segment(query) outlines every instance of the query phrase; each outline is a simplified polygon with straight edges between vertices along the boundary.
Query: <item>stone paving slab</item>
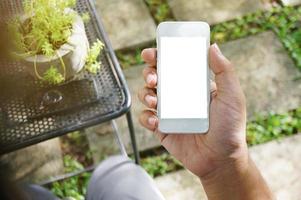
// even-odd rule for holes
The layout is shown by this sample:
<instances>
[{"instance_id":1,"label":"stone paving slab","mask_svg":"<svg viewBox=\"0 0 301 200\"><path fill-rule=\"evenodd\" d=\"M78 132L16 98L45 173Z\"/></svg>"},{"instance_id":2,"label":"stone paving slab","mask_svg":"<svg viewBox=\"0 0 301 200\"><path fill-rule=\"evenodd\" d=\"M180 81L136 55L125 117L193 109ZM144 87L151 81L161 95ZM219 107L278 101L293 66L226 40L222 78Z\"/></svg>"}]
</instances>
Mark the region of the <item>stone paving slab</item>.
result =
<instances>
[{"instance_id":1,"label":"stone paving slab","mask_svg":"<svg viewBox=\"0 0 301 200\"><path fill-rule=\"evenodd\" d=\"M162 193L166 200L182 200L186 199L193 200L203 200L207 199L207 197L204 190L198 177L194 175L190 172L186 170L181 170L176 172L175 172L159 177L155 178L155 182L157 186Z\"/></svg>"},{"instance_id":2,"label":"stone paving slab","mask_svg":"<svg viewBox=\"0 0 301 200\"><path fill-rule=\"evenodd\" d=\"M94 163L98 163L103 160L106 156L114 154L118 154L120 151L118 147L116 139L114 135L112 127L110 122L108 122L103 124L87 128L84 132L88 140L90 150L92 153L92 155ZM129 145L127 145L127 150L129 150Z\"/></svg>"},{"instance_id":3,"label":"stone paving slab","mask_svg":"<svg viewBox=\"0 0 301 200\"><path fill-rule=\"evenodd\" d=\"M301 181L301 164L300 160L301 156L301 135L300 132L297 136L289 137L279 141L275 141L265 144L256 146L250 149L250 153L252 157L270 186L273 191L276 195L278 199L301 199Z\"/></svg>"},{"instance_id":4,"label":"stone paving slab","mask_svg":"<svg viewBox=\"0 0 301 200\"><path fill-rule=\"evenodd\" d=\"M301 4L301 0L281 0L282 3L287 6L290 5L294 5L292 6L296 5L300 5Z\"/></svg>"},{"instance_id":5,"label":"stone paving slab","mask_svg":"<svg viewBox=\"0 0 301 200\"><path fill-rule=\"evenodd\" d=\"M114 49L121 49L137 45L151 41L155 39L156 26L145 3L141 0L96 0L96 8L104 23L105 28L107 32L112 43Z\"/></svg>"},{"instance_id":6,"label":"stone paving slab","mask_svg":"<svg viewBox=\"0 0 301 200\"><path fill-rule=\"evenodd\" d=\"M255 113L260 113L264 114L271 111L278 112L284 112L299 107L301 104L301 81L295 81L294 79L301 74L279 40L273 32L265 32L260 34L230 42L221 45L221 48L224 53L233 63L239 76L247 101L247 108L249 120Z\"/></svg>"},{"instance_id":7,"label":"stone paving slab","mask_svg":"<svg viewBox=\"0 0 301 200\"><path fill-rule=\"evenodd\" d=\"M23 149L7 154L1 157L1 161L6 163L10 166L14 176L13 179L25 181L36 182L44 181L50 178L58 175L62 175L64 172L64 168L62 155L59 138L55 138Z\"/></svg>"},{"instance_id":8,"label":"stone paving slab","mask_svg":"<svg viewBox=\"0 0 301 200\"><path fill-rule=\"evenodd\" d=\"M215 24L232 19L236 17L242 16L248 13L257 11L258 10L262 10L266 8L265 4L263 4L261 0L209 0L211 1L205 0L168 0L170 8L172 9L173 14L177 20L199 20L206 21L211 24Z\"/></svg>"},{"instance_id":9,"label":"stone paving slab","mask_svg":"<svg viewBox=\"0 0 301 200\"><path fill-rule=\"evenodd\" d=\"M301 156L301 134L299 134L294 136L286 138L280 141L274 141L250 148L250 152L251 156L265 178L273 192L279 200L286 199L293 199L300 200L301 194L301 169L301 164L300 160ZM160 190L167 200L187 199L192 200L207 199L204 191L198 178L186 170L182 170L177 172L171 173L161 177L156 178L155 181Z\"/></svg>"}]
</instances>

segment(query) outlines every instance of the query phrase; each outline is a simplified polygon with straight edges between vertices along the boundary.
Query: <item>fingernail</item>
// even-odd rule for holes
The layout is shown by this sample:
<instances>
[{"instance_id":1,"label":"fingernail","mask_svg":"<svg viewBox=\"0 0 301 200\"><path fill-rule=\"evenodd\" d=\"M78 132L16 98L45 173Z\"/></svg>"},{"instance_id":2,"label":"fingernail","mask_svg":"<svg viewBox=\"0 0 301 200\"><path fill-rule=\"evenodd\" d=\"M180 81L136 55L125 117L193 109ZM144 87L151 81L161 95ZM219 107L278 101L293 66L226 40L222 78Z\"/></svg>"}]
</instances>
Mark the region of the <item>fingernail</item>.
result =
<instances>
[{"instance_id":1,"label":"fingernail","mask_svg":"<svg viewBox=\"0 0 301 200\"><path fill-rule=\"evenodd\" d=\"M148 120L148 124L152 126L155 126L157 121L158 120L154 117L150 117Z\"/></svg>"},{"instance_id":2,"label":"fingernail","mask_svg":"<svg viewBox=\"0 0 301 200\"><path fill-rule=\"evenodd\" d=\"M150 51L151 48L146 48L142 50L141 55L149 51Z\"/></svg>"},{"instance_id":3,"label":"fingernail","mask_svg":"<svg viewBox=\"0 0 301 200\"><path fill-rule=\"evenodd\" d=\"M149 105L153 103L151 102L155 102L156 100L156 98L155 97L150 95L146 95L145 98L145 100Z\"/></svg>"},{"instance_id":4,"label":"fingernail","mask_svg":"<svg viewBox=\"0 0 301 200\"><path fill-rule=\"evenodd\" d=\"M215 42L213 45L213 46L216 52L219 56L223 56L223 55L219 47Z\"/></svg>"},{"instance_id":5,"label":"fingernail","mask_svg":"<svg viewBox=\"0 0 301 200\"><path fill-rule=\"evenodd\" d=\"M146 49L143 49L141 53L143 53L147 52L149 48L144 48Z\"/></svg>"},{"instance_id":6,"label":"fingernail","mask_svg":"<svg viewBox=\"0 0 301 200\"><path fill-rule=\"evenodd\" d=\"M147 83L150 84L154 81L155 81L156 77L154 74L149 74L147 77Z\"/></svg>"}]
</instances>

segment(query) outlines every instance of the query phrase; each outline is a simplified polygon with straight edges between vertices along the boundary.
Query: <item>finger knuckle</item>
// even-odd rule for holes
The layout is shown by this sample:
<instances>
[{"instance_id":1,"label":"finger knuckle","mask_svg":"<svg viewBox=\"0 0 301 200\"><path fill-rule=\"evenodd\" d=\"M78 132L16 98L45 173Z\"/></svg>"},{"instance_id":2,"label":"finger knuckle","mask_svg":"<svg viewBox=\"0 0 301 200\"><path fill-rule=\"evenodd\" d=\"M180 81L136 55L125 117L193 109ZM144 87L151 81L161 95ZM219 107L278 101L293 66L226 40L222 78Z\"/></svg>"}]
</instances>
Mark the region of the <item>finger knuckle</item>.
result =
<instances>
[{"instance_id":1,"label":"finger knuckle","mask_svg":"<svg viewBox=\"0 0 301 200\"><path fill-rule=\"evenodd\" d=\"M143 89L141 89L139 90L137 95L139 100L142 100L143 93Z\"/></svg>"},{"instance_id":2,"label":"finger knuckle","mask_svg":"<svg viewBox=\"0 0 301 200\"><path fill-rule=\"evenodd\" d=\"M143 125L143 120L144 122L143 118L144 120L144 112L141 112L139 116L138 120L141 125Z\"/></svg>"},{"instance_id":3,"label":"finger knuckle","mask_svg":"<svg viewBox=\"0 0 301 200\"><path fill-rule=\"evenodd\" d=\"M146 75L148 72L148 67L145 67L142 72L143 75Z\"/></svg>"}]
</instances>

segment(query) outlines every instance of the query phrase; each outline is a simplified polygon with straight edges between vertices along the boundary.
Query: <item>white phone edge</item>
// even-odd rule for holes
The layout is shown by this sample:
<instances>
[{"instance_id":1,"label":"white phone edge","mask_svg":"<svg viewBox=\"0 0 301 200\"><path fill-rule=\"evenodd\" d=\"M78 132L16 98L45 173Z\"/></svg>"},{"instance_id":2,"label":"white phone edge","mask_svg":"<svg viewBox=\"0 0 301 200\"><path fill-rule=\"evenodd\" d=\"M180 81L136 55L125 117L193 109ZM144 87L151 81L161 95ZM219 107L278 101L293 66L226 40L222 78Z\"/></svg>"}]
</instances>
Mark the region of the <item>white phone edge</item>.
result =
<instances>
[{"instance_id":1,"label":"white phone edge","mask_svg":"<svg viewBox=\"0 0 301 200\"><path fill-rule=\"evenodd\" d=\"M172 133L177 134L204 134L208 131L209 127L209 115L210 97L209 62L208 55L207 58L207 77L208 81L207 86L207 95L208 99L207 100L208 104L207 108L208 118L192 119L161 119L160 106L161 105L160 96L161 75L160 68L160 50L159 37L164 36L203 36L207 38L207 52L209 51L210 43L210 27L207 22L195 21L183 22L179 21L177 22L163 22L158 25L157 30L156 38L158 55L157 60L158 84L157 91L158 101L157 108L159 121L158 126L159 131L163 133L172 134ZM190 31L189 29L185 28L185 26L192 26L195 28L194 31ZM178 29L175 32L175 28Z\"/></svg>"}]
</instances>

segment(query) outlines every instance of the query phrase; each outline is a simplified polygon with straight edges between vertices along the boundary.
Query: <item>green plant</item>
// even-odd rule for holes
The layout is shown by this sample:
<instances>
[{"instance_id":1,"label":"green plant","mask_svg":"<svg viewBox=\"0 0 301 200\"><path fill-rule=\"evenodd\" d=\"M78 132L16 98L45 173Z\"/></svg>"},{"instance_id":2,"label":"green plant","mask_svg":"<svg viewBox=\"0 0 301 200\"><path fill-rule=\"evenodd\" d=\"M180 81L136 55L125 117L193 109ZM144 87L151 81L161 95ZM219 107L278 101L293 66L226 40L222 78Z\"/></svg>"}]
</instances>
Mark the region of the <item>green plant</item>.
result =
<instances>
[{"instance_id":1,"label":"green plant","mask_svg":"<svg viewBox=\"0 0 301 200\"><path fill-rule=\"evenodd\" d=\"M83 18L84 23L88 23L90 20L91 19L89 13L83 13L81 16L82 20Z\"/></svg>"},{"instance_id":2,"label":"green plant","mask_svg":"<svg viewBox=\"0 0 301 200\"><path fill-rule=\"evenodd\" d=\"M20 35L17 37L18 41L17 41L20 48L23 49L23 53L30 54L30 55L43 54L47 56L53 56L56 50L66 43L71 34L72 25L75 15L73 12L66 12L66 9L75 6L76 2L75 0L25 0L24 3L24 13L27 18L23 19L17 19L17 27L18 31L16 33ZM17 30L14 27L13 31Z\"/></svg>"},{"instance_id":3,"label":"green plant","mask_svg":"<svg viewBox=\"0 0 301 200\"><path fill-rule=\"evenodd\" d=\"M179 161L178 161L168 153L164 153L162 154L157 156L153 156L141 159L141 165L148 173L150 175L153 177L154 177L166 174L166 173L174 171L178 169L183 168Z\"/></svg>"},{"instance_id":4,"label":"green plant","mask_svg":"<svg viewBox=\"0 0 301 200\"><path fill-rule=\"evenodd\" d=\"M14 19L9 23L8 28L13 37L14 41L13 43L17 52L16 55L23 57L38 55L44 55L48 57L52 57L56 55L56 51L64 44L67 42L72 32L72 23L75 16L74 12L67 12L66 9L70 7L74 7L76 3L76 0L27 0L23 2L24 12L24 16ZM55 66L50 66L43 76L40 76L37 71L36 63L34 64L36 75L39 79L52 84L59 84L65 80L65 65L62 63L64 74L62 75Z\"/></svg>"},{"instance_id":5,"label":"green plant","mask_svg":"<svg viewBox=\"0 0 301 200\"><path fill-rule=\"evenodd\" d=\"M43 80L51 84L58 84L64 81L64 79L63 75L59 72L57 68L53 66L49 66L51 67L44 73Z\"/></svg>"},{"instance_id":6,"label":"green plant","mask_svg":"<svg viewBox=\"0 0 301 200\"><path fill-rule=\"evenodd\" d=\"M97 60L97 59L104 47L104 45L98 38L97 40L92 46L88 52L88 55L86 59L86 67L85 65L86 70L92 73L96 74L98 69L100 69L101 65L101 62Z\"/></svg>"},{"instance_id":7,"label":"green plant","mask_svg":"<svg viewBox=\"0 0 301 200\"><path fill-rule=\"evenodd\" d=\"M41 80L50 84L59 84L66 80L66 67L64 61L57 52L57 51L62 45L67 43L73 46L68 40L72 33L72 26L76 16L76 13L71 10L76 4L76 0L26 0L24 3L24 16L14 19L8 23L8 29L14 39L13 44L17 53L14 54L22 58L36 55L44 55L50 58L56 56L60 59L62 70L63 68L63 74L61 74L56 66L50 66L42 76L38 73L36 61L35 61L34 65L36 77L37 77ZM87 59L86 68L89 72L94 73L100 68L101 63L97 59L98 56L103 48L103 43L98 39L91 48ZM83 21L87 23L90 19L89 13L83 13L82 16Z\"/></svg>"},{"instance_id":8,"label":"green plant","mask_svg":"<svg viewBox=\"0 0 301 200\"><path fill-rule=\"evenodd\" d=\"M131 49L122 50L118 50L116 53L118 59L123 69L126 69L132 66L137 65L145 63L144 62L141 57L141 51L145 48L151 47L155 47L156 46L155 42L151 42L151 43L143 45L143 46Z\"/></svg>"},{"instance_id":9,"label":"green plant","mask_svg":"<svg viewBox=\"0 0 301 200\"><path fill-rule=\"evenodd\" d=\"M123 68L125 69L135 65L143 64L143 59L142 61L141 54L142 48L137 48L137 49L129 51L119 51L115 54L117 54L117 57L122 67Z\"/></svg>"},{"instance_id":10,"label":"green plant","mask_svg":"<svg viewBox=\"0 0 301 200\"><path fill-rule=\"evenodd\" d=\"M236 39L250 35L262 32L266 30L271 27L270 25L266 23L266 13L261 11L257 11L259 12L252 13L242 17L239 17L233 20L225 22L212 26L211 31L211 40L212 42L216 42L223 43L223 42Z\"/></svg>"},{"instance_id":11,"label":"green plant","mask_svg":"<svg viewBox=\"0 0 301 200\"><path fill-rule=\"evenodd\" d=\"M270 113L266 116L257 116L254 121L248 123L247 128L247 141L249 145L253 145L262 143L270 141L270 140L282 138L282 137L292 135L301 132L301 107L297 109L286 113L278 114Z\"/></svg>"},{"instance_id":12,"label":"green plant","mask_svg":"<svg viewBox=\"0 0 301 200\"><path fill-rule=\"evenodd\" d=\"M149 8L151 13L157 24L158 24L161 22L169 20L173 20L174 18L168 4L166 0L145 0L146 3Z\"/></svg>"},{"instance_id":13,"label":"green plant","mask_svg":"<svg viewBox=\"0 0 301 200\"><path fill-rule=\"evenodd\" d=\"M89 180L92 174L87 172L82 174L78 176L75 176L65 180L52 183L51 187L50 187L52 192L60 198L69 197L75 198L77 200L83 200L85 199L86 189ZM74 172L74 171L83 169L83 166L78 162L70 156L66 155L65 157L64 155L64 161L65 171L66 173L70 172Z\"/></svg>"},{"instance_id":14,"label":"green plant","mask_svg":"<svg viewBox=\"0 0 301 200\"><path fill-rule=\"evenodd\" d=\"M301 39L300 29L301 27L300 23L301 17L301 7L296 8L290 7L285 7L281 13L281 15L277 18L278 22L279 20L277 29L275 30L277 34L282 41L284 45L289 51L295 62L298 68L301 70L301 44L299 43ZM274 22L277 19L273 19Z\"/></svg>"}]
</instances>

